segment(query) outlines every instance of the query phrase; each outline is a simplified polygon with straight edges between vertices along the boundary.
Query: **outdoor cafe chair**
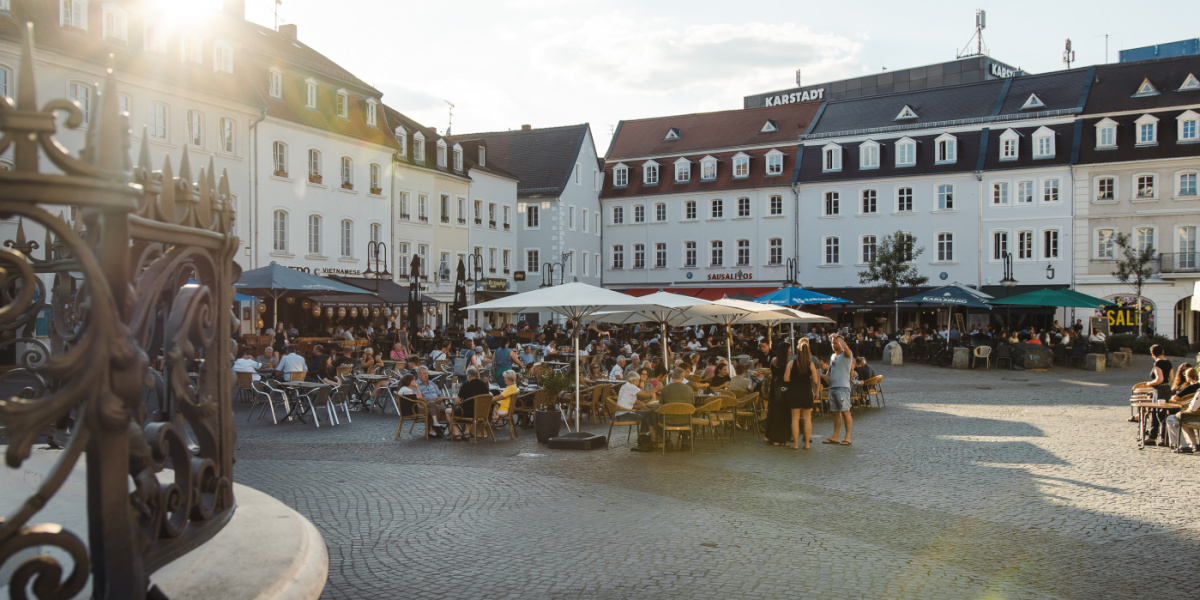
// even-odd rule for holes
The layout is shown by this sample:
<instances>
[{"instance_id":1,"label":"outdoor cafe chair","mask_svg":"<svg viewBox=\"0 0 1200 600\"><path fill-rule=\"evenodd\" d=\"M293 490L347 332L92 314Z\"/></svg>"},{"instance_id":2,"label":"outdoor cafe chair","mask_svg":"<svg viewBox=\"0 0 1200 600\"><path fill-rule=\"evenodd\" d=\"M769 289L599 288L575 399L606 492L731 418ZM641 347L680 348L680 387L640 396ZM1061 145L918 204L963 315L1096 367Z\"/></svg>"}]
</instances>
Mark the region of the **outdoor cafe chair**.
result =
<instances>
[{"instance_id":1,"label":"outdoor cafe chair","mask_svg":"<svg viewBox=\"0 0 1200 600\"><path fill-rule=\"evenodd\" d=\"M661 427L664 435L663 446L663 451L665 455L669 434L673 431L679 434L680 445L682 445L682 436L684 431L692 435L692 416L696 411L696 407L691 404L679 402L666 404L659 407L657 412L661 419ZM668 424L668 421L675 421L667 418L672 416L679 416L685 418L678 424ZM693 438L690 448L694 454L695 442Z\"/></svg>"},{"instance_id":2,"label":"outdoor cafe chair","mask_svg":"<svg viewBox=\"0 0 1200 600\"><path fill-rule=\"evenodd\" d=\"M236 372L238 389L238 396L240 401L244 402L253 400L254 393L253 382L253 373L249 372Z\"/></svg>"},{"instance_id":3,"label":"outdoor cafe chair","mask_svg":"<svg viewBox=\"0 0 1200 600\"><path fill-rule=\"evenodd\" d=\"M1074 365L1073 364L1078 361L1081 368L1086 365L1086 356L1088 352L1088 345L1078 340L1076 340L1072 348L1068 366Z\"/></svg>"},{"instance_id":4,"label":"outdoor cafe chair","mask_svg":"<svg viewBox=\"0 0 1200 600\"><path fill-rule=\"evenodd\" d=\"M510 435L510 440L515 439L518 435L516 430L515 413L515 408L517 397L515 396L510 399L508 416L498 417L504 421L489 421L489 427L493 436L493 440L496 434L497 424L499 423L501 427L507 427ZM499 404L503 399L491 401L491 409L489 413L489 417L496 414L499 409Z\"/></svg>"},{"instance_id":5,"label":"outdoor cafe chair","mask_svg":"<svg viewBox=\"0 0 1200 600\"><path fill-rule=\"evenodd\" d=\"M267 382L261 380L252 383L254 394L247 421L253 416L255 409L261 405L259 418L265 415L266 411L270 409L273 418L273 422L277 424L278 419L274 409L277 404L287 413L285 392L271 387Z\"/></svg>"},{"instance_id":6,"label":"outdoor cafe chair","mask_svg":"<svg viewBox=\"0 0 1200 600\"><path fill-rule=\"evenodd\" d=\"M691 420L693 428L702 427L707 428L708 434L714 450L716 449L716 430L720 421L716 418L715 413L720 410L723 403L723 398L717 398L697 408Z\"/></svg>"},{"instance_id":7,"label":"outdoor cafe chair","mask_svg":"<svg viewBox=\"0 0 1200 600\"><path fill-rule=\"evenodd\" d=\"M639 422L637 413L620 408L613 397L607 397L603 400L609 412L613 415L608 432L608 447L611 448L612 434L613 428L617 426L627 427L627 445L630 441L630 438L633 432L637 430Z\"/></svg>"},{"instance_id":8,"label":"outdoor cafe chair","mask_svg":"<svg viewBox=\"0 0 1200 600\"><path fill-rule=\"evenodd\" d=\"M339 380L347 377L351 373L353 366L348 364L345 364L338 367L336 371L336 376Z\"/></svg>"},{"instance_id":9,"label":"outdoor cafe chair","mask_svg":"<svg viewBox=\"0 0 1200 600\"><path fill-rule=\"evenodd\" d=\"M331 398L331 402L336 409L338 404L345 413L348 423L352 422L350 414L350 400L356 391L353 385L349 383L343 383L336 387Z\"/></svg>"},{"instance_id":10,"label":"outdoor cafe chair","mask_svg":"<svg viewBox=\"0 0 1200 600\"><path fill-rule=\"evenodd\" d=\"M332 386L321 386L314 389L302 397L307 403L315 424L318 429L320 427L317 407L324 407L326 410L330 426L338 424L338 422L332 397L333 390Z\"/></svg>"},{"instance_id":11,"label":"outdoor cafe chair","mask_svg":"<svg viewBox=\"0 0 1200 600\"><path fill-rule=\"evenodd\" d=\"M736 420L746 421L748 428L750 423L753 423L754 431L758 431L760 421L759 392L751 392L737 399L737 403L734 413Z\"/></svg>"},{"instance_id":12,"label":"outdoor cafe chair","mask_svg":"<svg viewBox=\"0 0 1200 600\"><path fill-rule=\"evenodd\" d=\"M409 432L411 434L413 429L418 422L422 422L425 427L425 437L428 441L431 428L431 422L427 404L420 399L408 396L400 395L397 407L399 415L399 422L395 433L394 440L399 438L403 426L406 421L411 421Z\"/></svg>"},{"instance_id":13,"label":"outdoor cafe chair","mask_svg":"<svg viewBox=\"0 0 1200 600\"><path fill-rule=\"evenodd\" d=\"M877 375L874 377L870 378L863 382L863 385L868 405L869 406L872 398L875 398L875 406L880 407L885 406L885 398L881 387L882 375Z\"/></svg>"},{"instance_id":14,"label":"outdoor cafe chair","mask_svg":"<svg viewBox=\"0 0 1200 600\"><path fill-rule=\"evenodd\" d=\"M719 424L723 428L727 426L730 428L729 438L732 439L736 421L735 412L739 401L731 395L724 394L720 394L713 399L720 399L721 405L714 415Z\"/></svg>"},{"instance_id":15,"label":"outdoor cafe chair","mask_svg":"<svg viewBox=\"0 0 1200 600\"><path fill-rule=\"evenodd\" d=\"M307 371L294 371L289 373L288 381L295 382L304 381L307 375Z\"/></svg>"},{"instance_id":16,"label":"outdoor cafe chair","mask_svg":"<svg viewBox=\"0 0 1200 600\"><path fill-rule=\"evenodd\" d=\"M998 370L999 369L1002 361L1007 361L1010 369L1013 367L1013 361L1012 356L1013 348L1011 344L1000 344L995 350L994 355L997 365Z\"/></svg>"},{"instance_id":17,"label":"outdoor cafe chair","mask_svg":"<svg viewBox=\"0 0 1200 600\"><path fill-rule=\"evenodd\" d=\"M474 425L472 436L473 443L477 443L480 427L486 432L491 432L491 437L495 443L495 436L491 426L492 396L488 394L481 394L472 397L473 413L468 416L461 416L455 415L453 409L450 413L449 421L450 431L454 431L458 423L469 423Z\"/></svg>"},{"instance_id":18,"label":"outdoor cafe chair","mask_svg":"<svg viewBox=\"0 0 1200 600\"><path fill-rule=\"evenodd\" d=\"M531 426L533 421L532 415L535 410L537 396L540 390L534 390L518 394L511 405L510 410L509 421L514 423L520 427L527 428Z\"/></svg>"}]
</instances>

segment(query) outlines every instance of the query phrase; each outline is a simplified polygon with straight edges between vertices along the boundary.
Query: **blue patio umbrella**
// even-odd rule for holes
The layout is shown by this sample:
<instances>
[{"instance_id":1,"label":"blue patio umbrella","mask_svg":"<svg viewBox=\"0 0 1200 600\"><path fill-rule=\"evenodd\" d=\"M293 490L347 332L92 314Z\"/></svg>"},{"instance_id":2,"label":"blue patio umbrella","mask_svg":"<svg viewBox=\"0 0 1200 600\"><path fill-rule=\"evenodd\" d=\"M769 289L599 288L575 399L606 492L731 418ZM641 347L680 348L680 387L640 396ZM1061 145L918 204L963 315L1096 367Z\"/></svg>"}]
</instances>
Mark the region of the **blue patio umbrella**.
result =
<instances>
[{"instance_id":1,"label":"blue patio umbrella","mask_svg":"<svg viewBox=\"0 0 1200 600\"><path fill-rule=\"evenodd\" d=\"M899 299L894 302L898 303L938 304L947 306L950 312L948 316L948 328L952 326L951 316L954 307L991 309L991 305L985 303L993 297L978 291L956 283L936 288L904 298Z\"/></svg>"},{"instance_id":2,"label":"blue patio umbrella","mask_svg":"<svg viewBox=\"0 0 1200 600\"><path fill-rule=\"evenodd\" d=\"M235 292L234 302L249 302L258 301L259 299L239 292ZM193 279L189 279L187 283L190 284L199 284L199 282Z\"/></svg>"},{"instance_id":3,"label":"blue patio umbrella","mask_svg":"<svg viewBox=\"0 0 1200 600\"><path fill-rule=\"evenodd\" d=\"M766 304L789 306L797 306L815 304L849 303L848 300L797 287L788 286L759 297L755 301Z\"/></svg>"}]
</instances>

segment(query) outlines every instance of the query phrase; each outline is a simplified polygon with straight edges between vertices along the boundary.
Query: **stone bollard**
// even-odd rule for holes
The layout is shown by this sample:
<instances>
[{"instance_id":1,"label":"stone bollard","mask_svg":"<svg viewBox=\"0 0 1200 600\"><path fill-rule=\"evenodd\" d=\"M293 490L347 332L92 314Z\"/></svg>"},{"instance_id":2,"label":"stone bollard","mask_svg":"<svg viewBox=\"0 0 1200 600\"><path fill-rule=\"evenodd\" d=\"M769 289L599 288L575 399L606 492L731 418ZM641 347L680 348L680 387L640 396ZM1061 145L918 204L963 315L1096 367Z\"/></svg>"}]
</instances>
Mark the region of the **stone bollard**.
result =
<instances>
[{"instance_id":1,"label":"stone bollard","mask_svg":"<svg viewBox=\"0 0 1200 600\"><path fill-rule=\"evenodd\" d=\"M952 362L952 368L957 369L965 369L969 368L971 352L970 348L960 347L955 347Z\"/></svg>"},{"instance_id":2,"label":"stone bollard","mask_svg":"<svg viewBox=\"0 0 1200 600\"><path fill-rule=\"evenodd\" d=\"M892 365L903 365L903 352L902 348L898 342L893 341L887 344L883 351L883 356L882 360L883 364Z\"/></svg>"},{"instance_id":3,"label":"stone bollard","mask_svg":"<svg viewBox=\"0 0 1200 600\"><path fill-rule=\"evenodd\" d=\"M1123 368L1128 366L1129 355L1122 352L1110 352L1107 356L1107 367L1118 368Z\"/></svg>"},{"instance_id":4,"label":"stone bollard","mask_svg":"<svg viewBox=\"0 0 1200 600\"><path fill-rule=\"evenodd\" d=\"M1099 353L1090 353L1086 355L1085 362L1085 369L1091 371L1104 371L1106 366L1106 355Z\"/></svg>"}]
</instances>

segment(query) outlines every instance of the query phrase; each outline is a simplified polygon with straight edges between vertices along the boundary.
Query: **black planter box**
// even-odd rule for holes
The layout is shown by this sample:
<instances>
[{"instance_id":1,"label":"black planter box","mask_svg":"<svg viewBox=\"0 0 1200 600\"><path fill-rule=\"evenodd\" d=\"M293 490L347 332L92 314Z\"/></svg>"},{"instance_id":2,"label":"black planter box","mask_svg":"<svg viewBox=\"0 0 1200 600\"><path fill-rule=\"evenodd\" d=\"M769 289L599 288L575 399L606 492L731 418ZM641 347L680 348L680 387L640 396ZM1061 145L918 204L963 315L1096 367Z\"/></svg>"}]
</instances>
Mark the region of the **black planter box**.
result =
<instances>
[{"instance_id":1,"label":"black planter box","mask_svg":"<svg viewBox=\"0 0 1200 600\"><path fill-rule=\"evenodd\" d=\"M559 435L561 428L561 413L555 410L540 410L534 412L534 423L536 436L538 443L549 443L550 439Z\"/></svg>"}]
</instances>

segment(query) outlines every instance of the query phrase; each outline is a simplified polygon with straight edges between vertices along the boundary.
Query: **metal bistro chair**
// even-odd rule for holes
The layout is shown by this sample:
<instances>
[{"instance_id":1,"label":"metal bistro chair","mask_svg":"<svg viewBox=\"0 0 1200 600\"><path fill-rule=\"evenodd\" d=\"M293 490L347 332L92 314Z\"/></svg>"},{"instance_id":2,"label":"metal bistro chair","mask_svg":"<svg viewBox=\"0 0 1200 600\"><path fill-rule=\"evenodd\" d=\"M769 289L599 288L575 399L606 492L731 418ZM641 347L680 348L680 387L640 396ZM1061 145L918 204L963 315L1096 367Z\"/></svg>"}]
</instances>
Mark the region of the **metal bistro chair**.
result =
<instances>
[{"instance_id":1,"label":"metal bistro chair","mask_svg":"<svg viewBox=\"0 0 1200 600\"><path fill-rule=\"evenodd\" d=\"M319 418L316 408L323 406L326 410L329 420L330 426L339 424L332 399L333 388L330 386L323 386L318 388L313 389L310 393L303 396L303 400L307 402L310 411L317 429L320 427Z\"/></svg>"},{"instance_id":2,"label":"metal bistro chair","mask_svg":"<svg viewBox=\"0 0 1200 600\"><path fill-rule=\"evenodd\" d=\"M254 394L247 421L252 417L257 406L263 405L258 418L262 418L268 409L271 411L274 423L278 425L278 418L275 412L276 403L275 398L279 398L278 404L283 408L285 416L288 410L286 402L285 391L274 389L267 382L259 380L252 383Z\"/></svg>"},{"instance_id":3,"label":"metal bistro chair","mask_svg":"<svg viewBox=\"0 0 1200 600\"><path fill-rule=\"evenodd\" d=\"M1010 371L1013 367L1013 361L1012 357L1013 347L1009 344L1001 344L995 350L994 357L996 361L998 370L1001 366L1001 362L1007 360Z\"/></svg>"},{"instance_id":4,"label":"metal bistro chair","mask_svg":"<svg viewBox=\"0 0 1200 600\"><path fill-rule=\"evenodd\" d=\"M681 446L683 432L687 432L692 436L692 416L696 413L696 408L693 404L682 403L669 403L661 406L656 410L661 419L661 425L664 437L663 442L663 453L665 454L670 432L678 432ZM681 424L667 424L671 416L682 416ZM694 454L695 440L693 438L689 446Z\"/></svg>"}]
</instances>

